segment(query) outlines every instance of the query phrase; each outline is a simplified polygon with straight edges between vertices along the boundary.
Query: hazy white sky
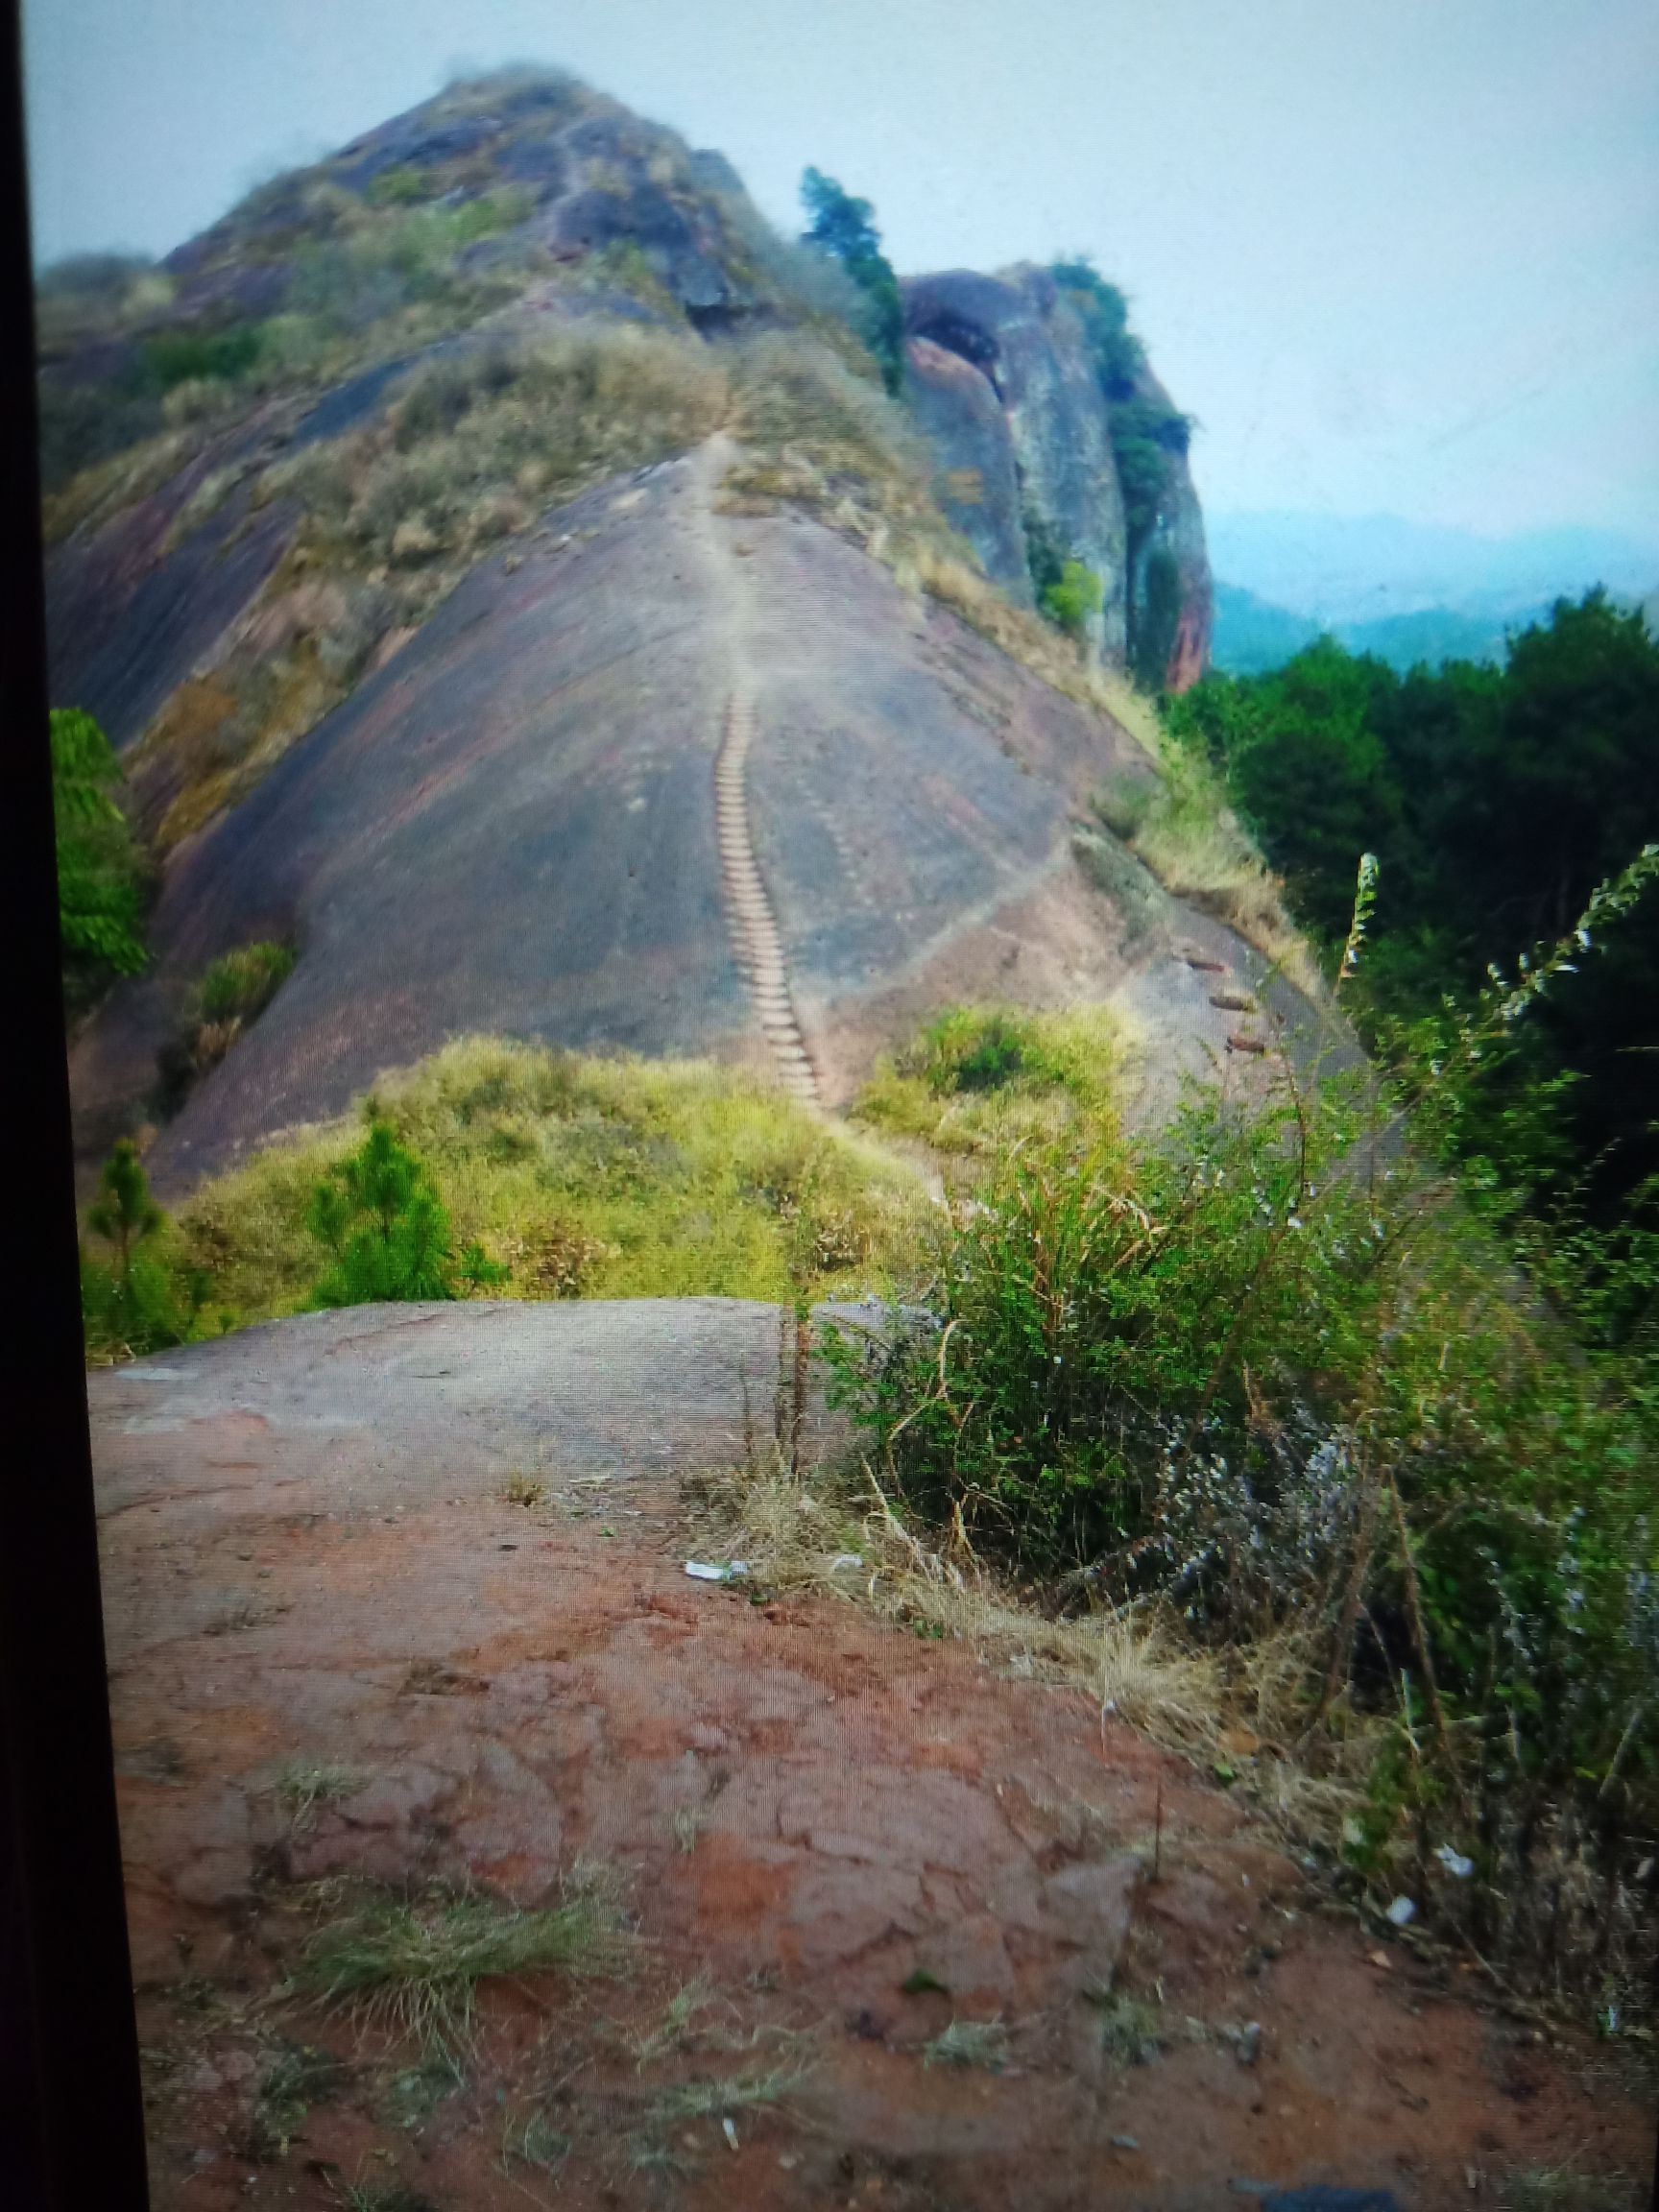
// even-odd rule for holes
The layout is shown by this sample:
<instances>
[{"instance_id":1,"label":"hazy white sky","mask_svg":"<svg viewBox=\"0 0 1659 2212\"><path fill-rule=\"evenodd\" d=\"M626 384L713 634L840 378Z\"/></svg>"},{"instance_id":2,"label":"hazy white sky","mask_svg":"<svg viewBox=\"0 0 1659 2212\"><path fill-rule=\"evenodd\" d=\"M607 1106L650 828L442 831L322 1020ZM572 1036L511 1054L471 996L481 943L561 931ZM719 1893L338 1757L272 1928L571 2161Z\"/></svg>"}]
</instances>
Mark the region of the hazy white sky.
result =
<instances>
[{"instance_id":1,"label":"hazy white sky","mask_svg":"<svg viewBox=\"0 0 1659 2212\"><path fill-rule=\"evenodd\" d=\"M1126 288L1164 380L1202 423L1194 463L1207 506L1393 514L1488 531L1584 522L1659 536L1659 10L1648 0L25 0L35 215L40 258L115 244L162 252L209 222L254 180L325 151L434 91L455 65L531 60L563 65L733 160L768 215L795 228L800 170L812 161L872 199L900 269L980 266L1087 249Z\"/></svg>"}]
</instances>

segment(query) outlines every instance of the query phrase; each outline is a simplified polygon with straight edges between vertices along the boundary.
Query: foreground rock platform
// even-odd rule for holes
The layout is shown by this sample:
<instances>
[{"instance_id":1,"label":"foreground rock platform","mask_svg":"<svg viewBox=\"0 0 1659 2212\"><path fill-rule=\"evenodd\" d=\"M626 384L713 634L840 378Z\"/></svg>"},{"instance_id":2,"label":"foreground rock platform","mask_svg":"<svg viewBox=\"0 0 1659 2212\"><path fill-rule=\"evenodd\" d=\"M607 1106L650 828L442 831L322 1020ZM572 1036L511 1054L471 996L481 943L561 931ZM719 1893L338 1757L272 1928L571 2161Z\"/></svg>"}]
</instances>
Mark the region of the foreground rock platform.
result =
<instances>
[{"instance_id":1,"label":"foreground rock platform","mask_svg":"<svg viewBox=\"0 0 1659 2212\"><path fill-rule=\"evenodd\" d=\"M1381 2188L1428 2212L1574 2148L1586 2171L1640 2171L1651 2118L1588 2054L1469 2001L1470 1984L1327 1914L1299 1865L1243 1801L1099 1711L1095 1699L883 1622L856 1603L689 1581L684 1563L707 1538L685 1486L740 1457L784 1373L782 1316L764 1305L689 1303L371 1309L283 1322L89 1378L121 1808L157 2208L325 2207L372 2185L388 2206L899 2206L907 2211L1238 2204L1232 2181ZM634 1927L635 1963L620 1983L538 1974L489 1984L457 2067L283 1994L302 1946L360 1878L407 1895L441 1882L528 1909L554 1902L578 1867L604 1869ZM1114 1995L1144 2006L1159 2046L1134 2064L1103 2035ZM937 2040L957 2021L991 2029L987 2065L939 2063Z\"/></svg>"}]
</instances>

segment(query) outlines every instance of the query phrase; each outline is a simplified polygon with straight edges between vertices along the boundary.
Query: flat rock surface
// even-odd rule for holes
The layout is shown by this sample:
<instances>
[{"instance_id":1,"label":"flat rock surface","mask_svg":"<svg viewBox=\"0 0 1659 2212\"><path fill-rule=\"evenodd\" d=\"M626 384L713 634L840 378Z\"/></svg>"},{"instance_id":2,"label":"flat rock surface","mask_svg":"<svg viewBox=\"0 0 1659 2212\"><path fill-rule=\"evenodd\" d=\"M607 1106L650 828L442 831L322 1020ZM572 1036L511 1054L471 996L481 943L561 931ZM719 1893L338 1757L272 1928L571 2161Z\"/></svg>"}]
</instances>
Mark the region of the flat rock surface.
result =
<instances>
[{"instance_id":1,"label":"flat rock surface","mask_svg":"<svg viewBox=\"0 0 1659 2212\"><path fill-rule=\"evenodd\" d=\"M120 1797L158 2209L338 2205L350 2188L388 2207L877 2205L981 2212L1117 2203L1200 2208L1238 2203L1232 2180L1383 2187L1430 2212L1573 2149L1587 2171L1640 2170L1651 2152L1650 2116L1585 2051L1473 2005L1469 1985L1319 1910L1318 1894L1245 1805L1070 1691L993 1665L967 1643L925 1641L850 1602L690 1581L684 1562L709 1540L683 1484L740 1454L745 1388L763 1404L781 1370L775 1310L710 1300L686 1306L383 1309L289 1321L90 1378ZM418 2048L282 1993L308 1933L344 1910L342 1879L469 1885L523 1909L551 1903L579 1867L607 1869L635 1929L635 1964L622 1982L534 1974L487 1984L458 2074L423 2062ZM1102 2047L1107 1987L1146 2005L1163 2048L1137 2065ZM998 2023L986 2065L928 2062L951 2022ZM284 2106L276 2085L307 2046L316 2080ZM1164 1830L1158 1881L1148 1863L1159 1797ZM510 1503L511 1473L541 1485Z\"/></svg>"}]
</instances>

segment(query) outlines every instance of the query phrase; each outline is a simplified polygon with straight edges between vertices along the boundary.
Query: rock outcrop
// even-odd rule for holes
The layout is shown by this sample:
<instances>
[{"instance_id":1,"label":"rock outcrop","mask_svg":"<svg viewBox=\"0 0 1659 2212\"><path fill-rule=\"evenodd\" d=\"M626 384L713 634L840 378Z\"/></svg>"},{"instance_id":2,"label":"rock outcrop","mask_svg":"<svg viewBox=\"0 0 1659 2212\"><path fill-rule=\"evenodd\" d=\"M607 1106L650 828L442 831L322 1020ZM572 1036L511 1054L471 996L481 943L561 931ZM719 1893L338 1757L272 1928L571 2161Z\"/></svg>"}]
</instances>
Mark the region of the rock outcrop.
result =
<instances>
[{"instance_id":1,"label":"rock outcrop","mask_svg":"<svg viewBox=\"0 0 1659 2212\"><path fill-rule=\"evenodd\" d=\"M991 578L1023 604L1032 600L1032 541L1039 534L1059 556L1083 563L1102 581L1103 604L1086 625L1091 643L1107 660L1130 659L1178 690L1197 680L1207 664L1213 610L1202 518L1184 450L1166 448L1151 528L1134 533L1115 445L1115 408L1151 408L1179 422L1163 386L1142 368L1116 397L1109 396L1081 313L1049 271L1026 265L992 277L961 270L911 279L903 288L914 412L938 459L936 496L951 522L974 548ZM1150 669L1143 644L1150 628L1161 632Z\"/></svg>"},{"instance_id":2,"label":"rock outcrop","mask_svg":"<svg viewBox=\"0 0 1659 2212\"><path fill-rule=\"evenodd\" d=\"M846 518L845 474L902 450L901 495L925 507L930 445L940 506L1011 601L1035 606L1034 542L1103 579L1094 648L1122 660L1162 592L1173 682L1202 669L1210 614L1202 522L1181 457L1169 453L1154 517L1125 496L1120 430L1087 298L1045 269L923 277L907 287L910 437L857 352L855 289L770 232L729 165L568 80L511 77L455 89L251 197L211 229L106 295L60 295L45 324L44 389L93 396L102 443L55 513L49 585L54 704L92 710L129 758L129 799L164 860L148 976L118 988L75 1046L77 1128L89 1154L140 1118L199 977L223 951L278 938L299 955L292 979L161 1130L151 1166L173 1193L288 1125L334 1113L383 1070L480 1028L583 1048L765 1059L783 1015L827 1105L847 1100L878 1052L953 1000L1123 1001L1164 1072L1224 1049L1228 1026L1181 955L1238 956L1214 922L1170 904L1147 921L1135 863L1084 876L1073 848L1093 792L1154 773L1129 734L1011 660L937 598L920 604ZM745 506L716 424L743 378L775 373L780 448L828 435L822 504ZM548 476L528 428L576 402L521 368L554 354L605 398ZM733 771L717 789L716 760L736 702L745 702L740 842ZM156 371L156 420L111 410L142 361ZM1130 389L1150 421L1180 423L1148 373ZM486 438L470 431L510 386L520 395Z\"/></svg>"}]
</instances>

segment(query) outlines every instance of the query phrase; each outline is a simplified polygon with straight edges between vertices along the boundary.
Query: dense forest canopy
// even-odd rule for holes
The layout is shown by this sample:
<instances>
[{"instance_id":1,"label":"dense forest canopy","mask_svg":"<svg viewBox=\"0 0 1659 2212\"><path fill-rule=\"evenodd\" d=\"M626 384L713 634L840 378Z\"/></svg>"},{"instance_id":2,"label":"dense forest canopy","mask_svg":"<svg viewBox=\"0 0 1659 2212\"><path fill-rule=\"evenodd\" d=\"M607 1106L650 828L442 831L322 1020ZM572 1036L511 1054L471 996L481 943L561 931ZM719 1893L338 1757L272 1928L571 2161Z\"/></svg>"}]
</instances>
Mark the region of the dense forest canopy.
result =
<instances>
[{"instance_id":1,"label":"dense forest canopy","mask_svg":"<svg viewBox=\"0 0 1659 2212\"><path fill-rule=\"evenodd\" d=\"M1168 709L1175 733L1215 763L1319 945L1334 954L1348 929L1358 855L1375 853L1381 874L1372 936L1352 984L1356 1010L1371 1036L1435 1012L1447 993L1465 1004L1496 966L1506 974L1571 928L1598 884L1625 868L1659 832L1659 649L1640 613L1622 612L1598 589L1513 637L1503 668L1463 662L1405 675L1325 637L1265 676L1213 676ZM1575 1168L1587 1172L1594 1210L1610 1218L1659 1167L1653 1097L1659 1055L1659 895L1649 889L1575 967L1557 976L1489 1072L1488 1105L1532 1101L1531 1135L1518 1150L1512 1115L1508 1169L1541 1198L1544 1184Z\"/></svg>"}]
</instances>

